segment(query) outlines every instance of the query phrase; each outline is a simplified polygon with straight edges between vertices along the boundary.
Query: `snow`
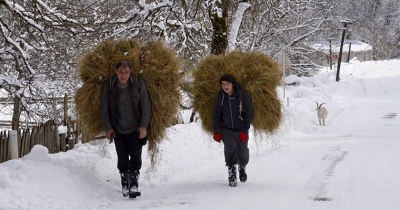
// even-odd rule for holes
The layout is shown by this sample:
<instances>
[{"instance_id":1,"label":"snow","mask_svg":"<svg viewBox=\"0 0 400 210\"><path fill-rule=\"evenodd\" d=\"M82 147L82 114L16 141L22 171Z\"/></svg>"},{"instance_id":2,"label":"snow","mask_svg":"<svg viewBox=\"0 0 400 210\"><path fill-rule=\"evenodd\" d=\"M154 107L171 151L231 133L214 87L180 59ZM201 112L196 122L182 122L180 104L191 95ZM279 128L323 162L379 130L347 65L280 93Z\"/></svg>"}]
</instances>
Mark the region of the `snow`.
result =
<instances>
[{"instance_id":1,"label":"snow","mask_svg":"<svg viewBox=\"0 0 400 210\"><path fill-rule=\"evenodd\" d=\"M28 12L21 6L18 3L6 1L2 1L8 6L6 7L12 8L13 11L17 13L23 18L31 25L38 29L38 30L42 31L45 29L40 25L38 24L32 19L28 17L34 17L34 15L32 13Z\"/></svg>"},{"instance_id":2,"label":"snow","mask_svg":"<svg viewBox=\"0 0 400 210\"><path fill-rule=\"evenodd\" d=\"M66 133L68 132L68 128L69 127L65 126L62 125L58 127L58 132L59 134Z\"/></svg>"},{"instance_id":3,"label":"snow","mask_svg":"<svg viewBox=\"0 0 400 210\"><path fill-rule=\"evenodd\" d=\"M128 21L134 16L139 15L145 17L152 11L159 9L163 7L171 7L173 3L168 0L165 0L156 4L151 4L151 6L147 5L144 0L139 0L138 3L141 6L140 11L136 10L132 10L127 12L129 16L121 18L116 21L118 23L124 23Z\"/></svg>"},{"instance_id":4,"label":"snow","mask_svg":"<svg viewBox=\"0 0 400 210\"><path fill-rule=\"evenodd\" d=\"M248 181L233 188L228 186L227 169L224 165L223 148L221 144L213 141L211 136L202 132L200 122L181 124L168 128L167 138L160 144L161 158L155 170L151 170L146 146L143 153L143 164L139 184L143 196L133 199L122 197L120 190L120 180L116 165L116 154L114 144L109 144L105 139L85 144L77 144L73 150L50 155L45 147L36 145L29 154L22 158L8 161L0 165L0 210L85 209L105 209L109 210L140 209L274 209L311 209L354 210L397 209L400 205L400 157L399 153L400 121L399 113L400 91L400 60L377 61L342 63L340 83L335 81L336 74L332 71L323 69L313 77L288 78L298 84L285 87L286 95L290 100L283 99L283 88L279 86L278 91L282 101L283 121L279 130L272 135L258 136L256 140L250 132L250 161L247 167ZM324 127L318 124L315 102L324 103L329 113ZM190 116L190 112L184 112L185 123Z\"/></svg>"},{"instance_id":5,"label":"snow","mask_svg":"<svg viewBox=\"0 0 400 210\"><path fill-rule=\"evenodd\" d=\"M351 51L356 52L368 51L372 50L372 46L366 43L356 40L344 40L343 49L344 52L348 51L350 43L351 43ZM319 42L306 42L305 44L317 50L325 52L329 52L330 48L330 43L327 41L321 41ZM331 48L332 52L339 52L340 50L340 41L334 39L331 43Z\"/></svg>"}]
</instances>

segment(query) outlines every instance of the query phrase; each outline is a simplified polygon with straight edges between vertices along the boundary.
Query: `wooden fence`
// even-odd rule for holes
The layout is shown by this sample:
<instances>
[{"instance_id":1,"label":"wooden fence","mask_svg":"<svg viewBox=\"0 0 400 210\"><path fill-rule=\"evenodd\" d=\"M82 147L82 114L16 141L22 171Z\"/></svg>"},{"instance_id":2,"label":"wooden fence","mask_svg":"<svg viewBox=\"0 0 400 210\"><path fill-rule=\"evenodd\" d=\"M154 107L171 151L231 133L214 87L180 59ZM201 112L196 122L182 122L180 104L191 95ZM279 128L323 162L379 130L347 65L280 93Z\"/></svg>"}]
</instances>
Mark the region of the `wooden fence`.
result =
<instances>
[{"instance_id":1,"label":"wooden fence","mask_svg":"<svg viewBox=\"0 0 400 210\"><path fill-rule=\"evenodd\" d=\"M55 153L62 151L66 151L69 149L73 149L74 145L78 142L78 138L80 134L80 128L79 123L68 118L67 118L66 122L67 132L65 133L59 134L59 129L60 124L56 124L54 120L50 120L44 123L42 123L36 126L24 129L20 129L18 133L18 158L22 157L29 153L35 145L39 144L48 148L50 154ZM10 159L9 136L10 130L0 131L0 163L4 162Z\"/></svg>"}]
</instances>

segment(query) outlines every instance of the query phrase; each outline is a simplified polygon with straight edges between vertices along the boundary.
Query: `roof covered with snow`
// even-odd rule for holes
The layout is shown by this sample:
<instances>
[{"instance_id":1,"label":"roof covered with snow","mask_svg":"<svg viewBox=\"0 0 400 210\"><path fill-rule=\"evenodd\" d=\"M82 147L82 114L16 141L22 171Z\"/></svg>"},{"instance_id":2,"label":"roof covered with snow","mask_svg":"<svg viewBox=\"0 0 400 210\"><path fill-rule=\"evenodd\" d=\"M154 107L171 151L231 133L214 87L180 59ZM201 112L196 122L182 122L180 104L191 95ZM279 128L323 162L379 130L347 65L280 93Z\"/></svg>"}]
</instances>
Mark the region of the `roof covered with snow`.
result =
<instances>
[{"instance_id":1,"label":"roof covered with snow","mask_svg":"<svg viewBox=\"0 0 400 210\"><path fill-rule=\"evenodd\" d=\"M356 40L345 40L344 43L343 48L343 52L348 52L350 43L351 43L351 51L356 52L367 51L372 50L372 46L366 43ZM325 52L329 52L330 46L330 45L329 41L318 41L314 42L305 42L304 44L315 49L319 51ZM332 40L331 44L332 50L332 52L339 52L340 50L340 44L341 44L339 40Z\"/></svg>"}]
</instances>

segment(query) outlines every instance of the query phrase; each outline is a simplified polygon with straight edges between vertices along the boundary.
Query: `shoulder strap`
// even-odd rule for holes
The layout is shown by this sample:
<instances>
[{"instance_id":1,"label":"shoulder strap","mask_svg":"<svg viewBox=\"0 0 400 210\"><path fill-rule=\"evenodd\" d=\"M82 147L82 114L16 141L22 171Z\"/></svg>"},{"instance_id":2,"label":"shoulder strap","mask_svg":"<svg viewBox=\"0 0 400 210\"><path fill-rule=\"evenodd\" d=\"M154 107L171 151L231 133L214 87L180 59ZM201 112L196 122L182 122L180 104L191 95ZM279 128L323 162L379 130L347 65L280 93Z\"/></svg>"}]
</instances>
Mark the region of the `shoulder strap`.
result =
<instances>
[{"instance_id":1,"label":"shoulder strap","mask_svg":"<svg viewBox=\"0 0 400 210\"><path fill-rule=\"evenodd\" d=\"M243 94L244 90L241 90L239 96L239 118L243 121L242 115L243 107Z\"/></svg>"},{"instance_id":2,"label":"shoulder strap","mask_svg":"<svg viewBox=\"0 0 400 210\"><path fill-rule=\"evenodd\" d=\"M109 80L110 84L110 86L114 86L114 85L117 80L117 76L116 75L112 76Z\"/></svg>"},{"instance_id":3,"label":"shoulder strap","mask_svg":"<svg viewBox=\"0 0 400 210\"><path fill-rule=\"evenodd\" d=\"M221 100L220 106L222 109L224 99L224 95L221 89L219 93L219 97Z\"/></svg>"},{"instance_id":4,"label":"shoulder strap","mask_svg":"<svg viewBox=\"0 0 400 210\"><path fill-rule=\"evenodd\" d=\"M131 82L135 84L137 88L139 88L140 90L139 79L140 77L137 75L133 75L131 72L130 77Z\"/></svg>"}]
</instances>

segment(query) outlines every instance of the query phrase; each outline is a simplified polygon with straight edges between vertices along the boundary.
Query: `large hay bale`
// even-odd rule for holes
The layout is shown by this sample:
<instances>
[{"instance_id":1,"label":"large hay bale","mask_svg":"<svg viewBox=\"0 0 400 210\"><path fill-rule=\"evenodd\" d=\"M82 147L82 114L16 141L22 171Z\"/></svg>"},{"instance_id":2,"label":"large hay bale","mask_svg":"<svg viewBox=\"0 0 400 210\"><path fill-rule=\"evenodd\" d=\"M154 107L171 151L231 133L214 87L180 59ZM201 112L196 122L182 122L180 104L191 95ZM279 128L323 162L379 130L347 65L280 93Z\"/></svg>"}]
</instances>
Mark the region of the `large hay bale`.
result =
<instances>
[{"instance_id":1,"label":"large hay bale","mask_svg":"<svg viewBox=\"0 0 400 210\"><path fill-rule=\"evenodd\" d=\"M103 85L103 81L115 75L115 66L118 61L124 60L130 62L132 72L136 75L140 75L145 82L152 104L152 110L148 130L148 150L150 154L152 166L156 163L159 151L158 145L165 137L166 128L169 127L174 116L178 111L180 96L178 88L178 84L180 79L179 68L179 62L173 51L165 47L161 41L149 42L143 45L132 39L130 40L105 41L98 44L93 50L86 53L79 62L79 74L84 84L76 93L75 100L77 112L82 123L82 132L84 135L84 143L93 140L95 136L102 134L103 130L99 110Z\"/></svg>"},{"instance_id":2,"label":"large hay bale","mask_svg":"<svg viewBox=\"0 0 400 210\"><path fill-rule=\"evenodd\" d=\"M79 71L79 75L84 84L89 83L97 83L109 78L115 74L115 67L116 63L122 60L128 61L131 65L132 69L135 69L135 67L139 66L139 62L140 44L133 40L120 40L116 41L108 40L100 43L91 51L87 52L82 59L80 59L78 66Z\"/></svg>"},{"instance_id":3,"label":"large hay bale","mask_svg":"<svg viewBox=\"0 0 400 210\"><path fill-rule=\"evenodd\" d=\"M103 86L103 82L84 83L82 87L78 89L75 95L76 111L78 114L79 119L81 123L81 129L83 137L83 142L87 142L91 140L96 136L103 130L102 125L100 117L100 111L99 109L100 105Z\"/></svg>"},{"instance_id":4,"label":"large hay bale","mask_svg":"<svg viewBox=\"0 0 400 210\"><path fill-rule=\"evenodd\" d=\"M215 99L218 93L221 89L219 82L220 77L226 73L234 75L237 81L249 94L252 101L254 118L252 124L256 132L271 132L278 128L281 118L281 105L275 90L281 79L277 63L267 56L259 52L240 52L236 51L226 55L210 55L201 61L193 72L194 80L191 88L193 96L193 107L198 112L201 119L203 129L213 135L212 115Z\"/></svg>"}]
</instances>

